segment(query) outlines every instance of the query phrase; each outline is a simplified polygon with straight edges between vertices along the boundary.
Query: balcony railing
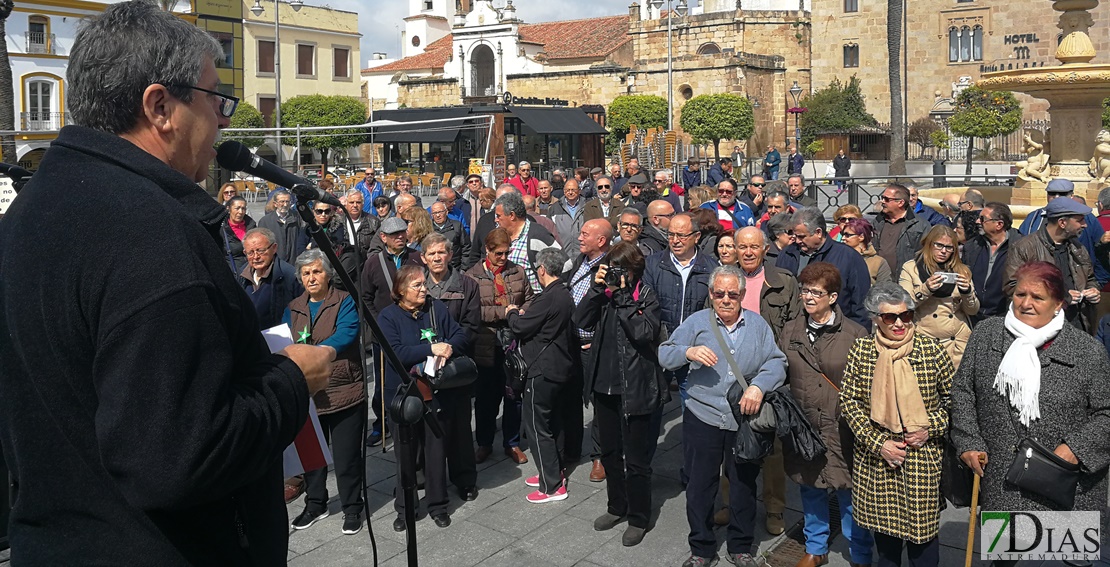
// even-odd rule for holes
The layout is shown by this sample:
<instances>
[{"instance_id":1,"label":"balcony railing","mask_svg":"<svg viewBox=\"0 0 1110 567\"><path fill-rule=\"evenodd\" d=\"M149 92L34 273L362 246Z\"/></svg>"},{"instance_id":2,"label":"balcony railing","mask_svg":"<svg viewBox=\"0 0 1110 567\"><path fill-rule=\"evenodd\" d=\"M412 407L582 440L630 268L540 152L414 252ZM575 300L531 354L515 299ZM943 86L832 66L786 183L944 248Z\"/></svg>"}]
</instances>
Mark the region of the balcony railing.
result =
<instances>
[{"instance_id":1,"label":"balcony railing","mask_svg":"<svg viewBox=\"0 0 1110 567\"><path fill-rule=\"evenodd\" d=\"M25 45L26 53L31 54L56 54L55 47L55 35L42 32L25 32L26 47Z\"/></svg>"},{"instance_id":2,"label":"balcony railing","mask_svg":"<svg viewBox=\"0 0 1110 567\"><path fill-rule=\"evenodd\" d=\"M70 124L71 121L67 113L55 112L25 112L20 114L22 131L48 131L59 130L63 125Z\"/></svg>"}]
</instances>

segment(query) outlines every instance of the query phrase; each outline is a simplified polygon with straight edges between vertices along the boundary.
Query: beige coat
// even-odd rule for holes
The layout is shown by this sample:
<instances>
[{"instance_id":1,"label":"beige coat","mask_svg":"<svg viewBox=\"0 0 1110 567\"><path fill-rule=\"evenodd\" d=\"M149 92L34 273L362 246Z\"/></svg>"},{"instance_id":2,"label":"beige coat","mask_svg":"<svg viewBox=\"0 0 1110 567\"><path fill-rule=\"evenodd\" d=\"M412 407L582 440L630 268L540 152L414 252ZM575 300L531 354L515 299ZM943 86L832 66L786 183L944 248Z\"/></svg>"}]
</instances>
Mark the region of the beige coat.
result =
<instances>
[{"instance_id":1,"label":"beige coat","mask_svg":"<svg viewBox=\"0 0 1110 567\"><path fill-rule=\"evenodd\" d=\"M978 298L974 292L974 283L970 294L962 295L957 287L949 297L935 297L921 279L915 261L911 260L903 264L900 271L899 283L911 296L916 304L915 315L915 322L918 331L937 340L948 352L954 368L958 368L971 333L970 317L978 313L980 307Z\"/></svg>"}]
</instances>

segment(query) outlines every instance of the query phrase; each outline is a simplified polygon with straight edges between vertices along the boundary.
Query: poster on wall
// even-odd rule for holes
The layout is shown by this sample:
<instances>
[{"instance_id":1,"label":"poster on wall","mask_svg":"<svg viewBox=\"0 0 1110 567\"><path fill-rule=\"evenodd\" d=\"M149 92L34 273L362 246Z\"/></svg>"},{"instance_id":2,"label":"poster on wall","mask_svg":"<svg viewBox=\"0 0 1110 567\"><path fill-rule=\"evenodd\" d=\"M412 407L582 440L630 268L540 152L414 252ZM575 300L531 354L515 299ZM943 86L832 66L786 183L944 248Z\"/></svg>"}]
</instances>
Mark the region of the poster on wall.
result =
<instances>
[{"instance_id":1,"label":"poster on wall","mask_svg":"<svg viewBox=\"0 0 1110 567\"><path fill-rule=\"evenodd\" d=\"M468 174L477 174L481 175L483 168L484 164L484 160L481 158L469 158Z\"/></svg>"},{"instance_id":2,"label":"poster on wall","mask_svg":"<svg viewBox=\"0 0 1110 567\"><path fill-rule=\"evenodd\" d=\"M506 169L507 161L505 155L498 155L493 157L493 170L495 185L501 184L504 180L506 176Z\"/></svg>"},{"instance_id":3,"label":"poster on wall","mask_svg":"<svg viewBox=\"0 0 1110 567\"><path fill-rule=\"evenodd\" d=\"M11 179L6 177L0 177L0 216L4 215L16 196L16 192L13 186Z\"/></svg>"}]
</instances>

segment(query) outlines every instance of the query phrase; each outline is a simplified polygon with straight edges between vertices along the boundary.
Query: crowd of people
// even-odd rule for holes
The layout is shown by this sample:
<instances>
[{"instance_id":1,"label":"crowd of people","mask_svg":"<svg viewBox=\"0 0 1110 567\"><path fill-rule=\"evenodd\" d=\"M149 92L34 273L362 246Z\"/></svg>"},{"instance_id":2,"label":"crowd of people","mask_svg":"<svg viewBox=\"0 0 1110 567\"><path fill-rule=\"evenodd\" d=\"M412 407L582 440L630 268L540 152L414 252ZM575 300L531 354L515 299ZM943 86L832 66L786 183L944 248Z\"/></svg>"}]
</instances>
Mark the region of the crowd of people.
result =
<instances>
[{"instance_id":1,"label":"crowd of people","mask_svg":"<svg viewBox=\"0 0 1110 567\"><path fill-rule=\"evenodd\" d=\"M343 197L351 225L324 203L311 204L342 265L333 267L313 244L286 191L277 191L256 227L240 197L220 191L229 214L224 233L228 261L257 307L263 327L285 321L299 340L336 349L331 383L314 397L333 453L346 534L361 530L361 468L353 465L362 445L378 446L391 434L386 408L402 381L367 332L360 348L354 294L360 295L447 434L440 438L423 429L420 458L429 516L440 527L449 526L448 484L467 502L478 497L476 465L491 458L500 420L500 450L519 466L536 461L523 497L532 504L566 499L567 471L586 458L590 481L607 482L607 508L593 526L606 531L626 522L623 545L637 545L651 527L652 464L664 405L676 391L682 407L683 478L690 529L688 567L716 564L714 525L727 525L727 559L738 566L754 565L757 480L762 474L765 528L782 534L786 476L800 487L807 553L798 567L826 564L830 537L829 499L835 495L852 565L899 565L905 548L914 566L939 564L940 468L946 442L984 480L983 504L991 509L1052 509L1050 501L1004 483L1008 451L1033 425L1061 458L1080 465L1085 474L1075 509L1100 509L1106 502L1106 471L1110 458L1110 364L1095 338L1102 285L1093 266L1110 264L1110 240L1061 180L1050 185L1050 202L1016 231L1009 207L972 192L942 200L942 212L923 205L914 186L887 184L870 215L853 204L837 208L829 224L794 166L784 181L773 173L738 182L727 157L706 173L716 184L691 186L689 164L679 185L668 170L650 176L633 161L627 171L594 169L538 180L525 161L495 190L476 174L442 190L425 210L403 175L393 188L383 188L373 169ZM815 458L775 440L765 459L739 461L733 453L778 391L793 397L827 449ZM466 387L432 388L426 360L447 361L471 358L477 377ZM327 515L323 470L304 477L305 507L292 526L303 530ZM376 417L364 441L356 432L369 411ZM335 270L346 270L359 289L344 290ZM506 364L514 347L524 356L526 369ZM399 487L395 530L405 528ZM1098 206L1110 210L1110 190L1104 190ZM302 491L290 478L287 499ZM595 418L586 426L583 408L591 406ZM372 399L366 397L366 380L375 380Z\"/></svg>"}]
</instances>

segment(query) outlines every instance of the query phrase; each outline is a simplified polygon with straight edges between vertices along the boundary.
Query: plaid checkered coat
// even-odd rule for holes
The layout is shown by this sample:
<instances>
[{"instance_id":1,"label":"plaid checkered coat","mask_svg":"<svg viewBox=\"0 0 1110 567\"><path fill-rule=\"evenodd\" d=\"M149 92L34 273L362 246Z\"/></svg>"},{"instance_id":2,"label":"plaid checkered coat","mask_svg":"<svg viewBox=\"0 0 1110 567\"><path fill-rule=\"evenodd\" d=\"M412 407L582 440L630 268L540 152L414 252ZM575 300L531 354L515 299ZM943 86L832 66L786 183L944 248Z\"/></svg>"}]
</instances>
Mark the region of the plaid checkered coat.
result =
<instances>
[{"instance_id":1,"label":"plaid checkered coat","mask_svg":"<svg viewBox=\"0 0 1110 567\"><path fill-rule=\"evenodd\" d=\"M947 352L934 340L916 332L908 361L916 377L929 418L929 439L921 449L908 448L905 462L897 468L891 468L879 454L885 440L901 438L871 421L871 387L878 354L872 337L856 339L849 353L840 395L842 412L855 436L853 479L854 518L858 526L915 543L924 543L936 537L939 531L939 515L945 503L940 493L942 438L948 428L950 392L954 371Z\"/></svg>"}]
</instances>

